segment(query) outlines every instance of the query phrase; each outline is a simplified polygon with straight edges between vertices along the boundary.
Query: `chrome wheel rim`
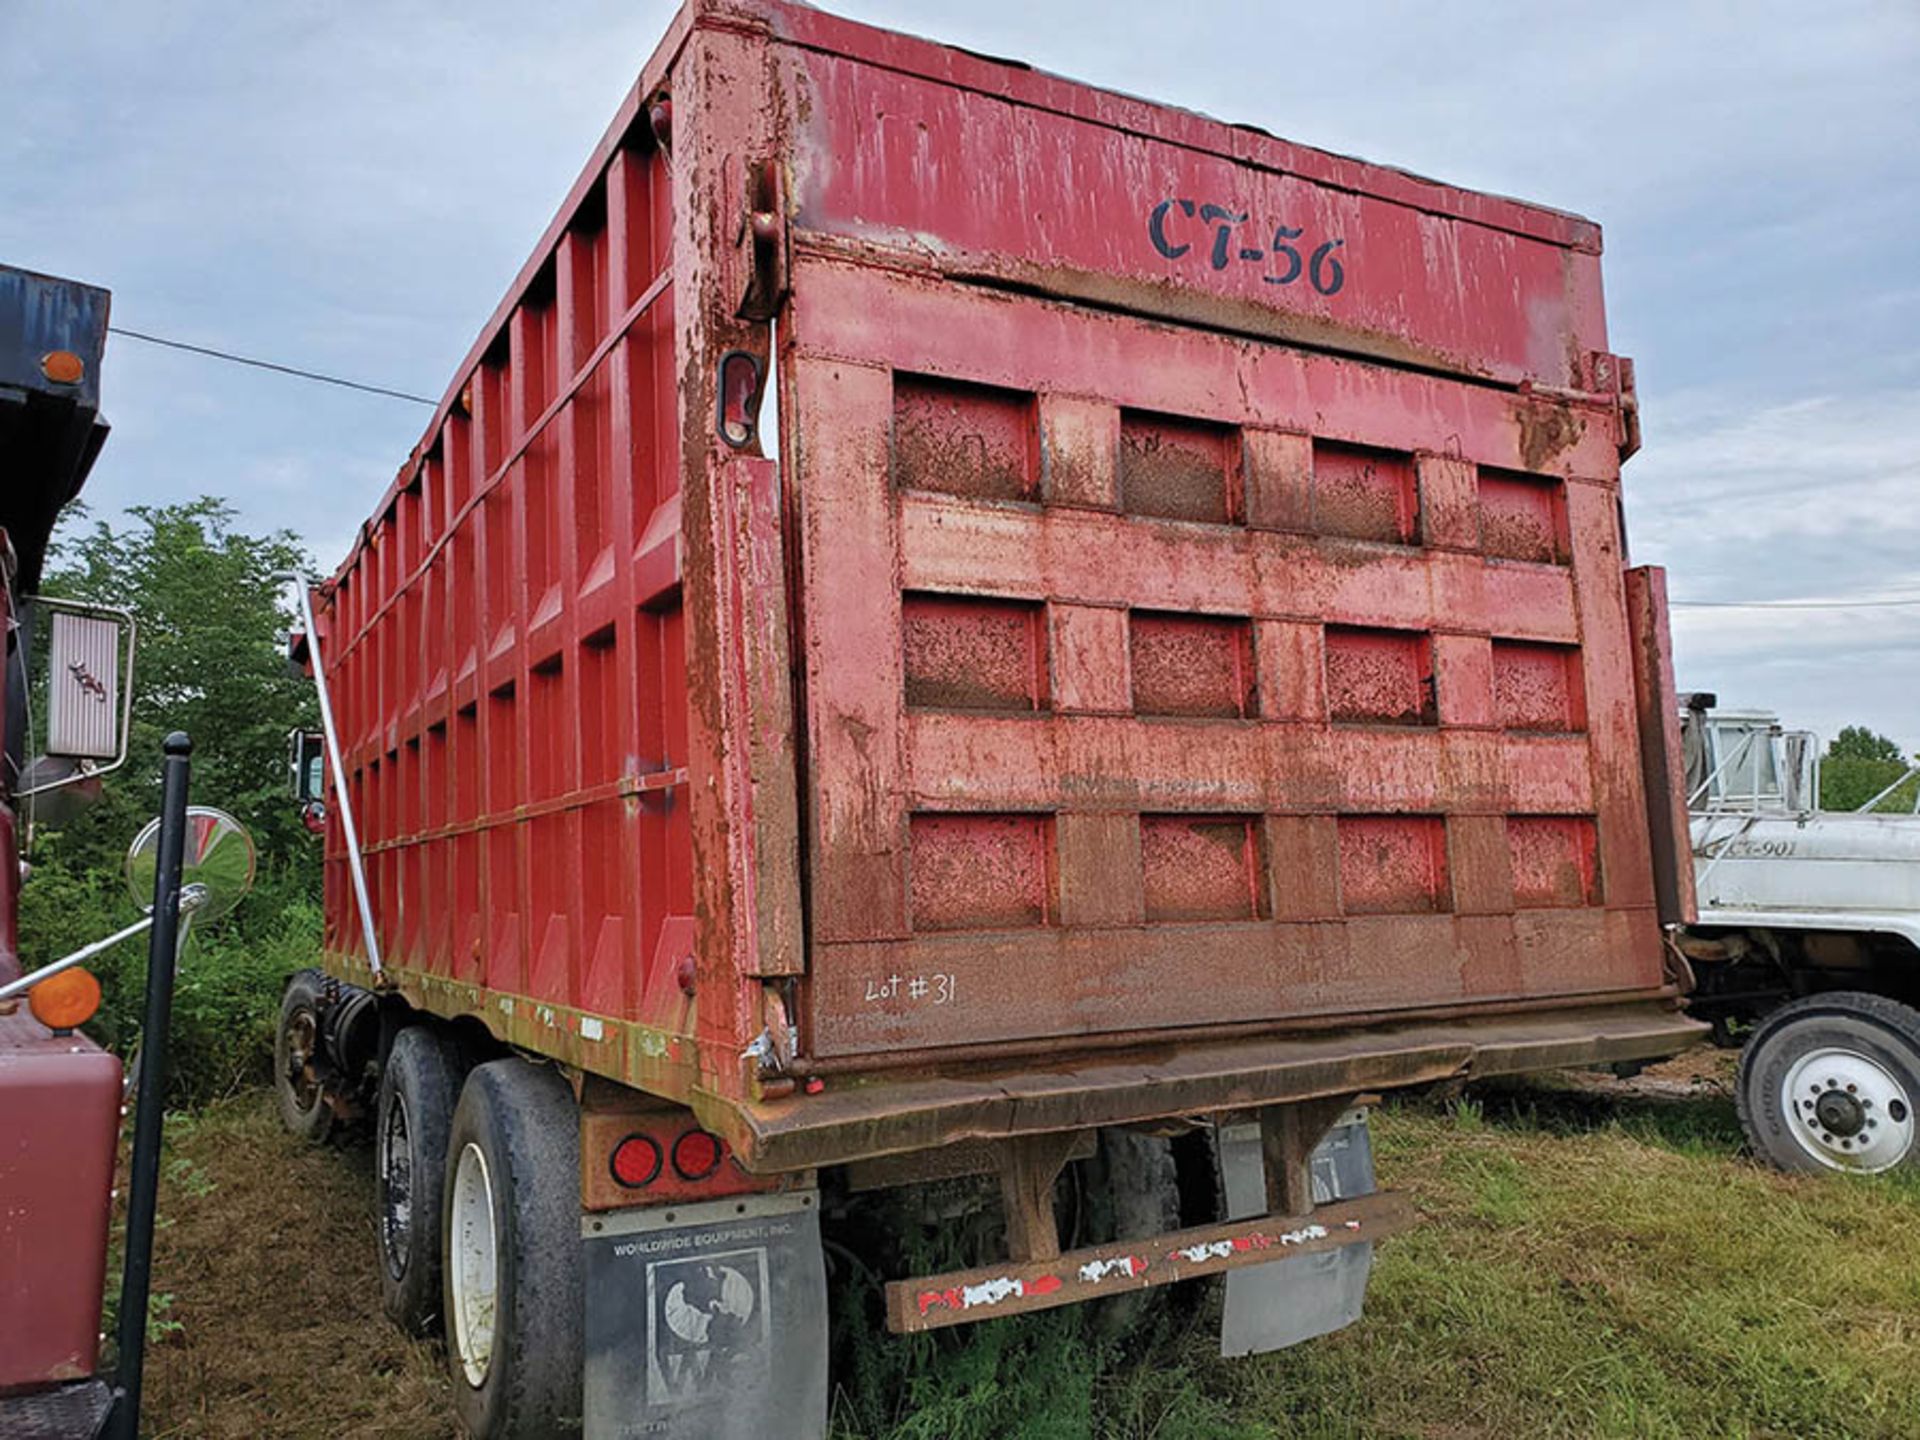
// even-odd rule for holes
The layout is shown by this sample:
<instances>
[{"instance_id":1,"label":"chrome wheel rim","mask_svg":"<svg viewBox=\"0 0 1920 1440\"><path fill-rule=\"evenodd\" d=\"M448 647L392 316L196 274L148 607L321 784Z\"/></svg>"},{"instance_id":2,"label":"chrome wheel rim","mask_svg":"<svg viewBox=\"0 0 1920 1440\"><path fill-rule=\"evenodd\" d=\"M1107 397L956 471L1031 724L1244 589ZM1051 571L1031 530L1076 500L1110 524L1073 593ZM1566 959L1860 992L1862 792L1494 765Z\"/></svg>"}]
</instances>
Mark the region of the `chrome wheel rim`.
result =
<instances>
[{"instance_id":1,"label":"chrome wheel rim","mask_svg":"<svg viewBox=\"0 0 1920 1440\"><path fill-rule=\"evenodd\" d=\"M1850 1049L1827 1047L1809 1052L1789 1067L1781 1083L1781 1108L1795 1141L1810 1156L1826 1168L1859 1173L1878 1173L1898 1165L1910 1152L1914 1139L1913 1097L1895 1075L1872 1058Z\"/></svg>"},{"instance_id":2,"label":"chrome wheel rim","mask_svg":"<svg viewBox=\"0 0 1920 1440\"><path fill-rule=\"evenodd\" d=\"M465 1144L456 1162L449 1228L451 1243L448 1269L455 1350L467 1382L476 1389L485 1384L493 1355L497 1310L497 1236L488 1162L476 1143Z\"/></svg>"},{"instance_id":3,"label":"chrome wheel rim","mask_svg":"<svg viewBox=\"0 0 1920 1440\"><path fill-rule=\"evenodd\" d=\"M414 1215L414 1181L407 1107L403 1096L396 1091L391 1097L385 1124L381 1130L378 1158L381 1239L384 1257L389 1273L396 1280L403 1278L409 1265Z\"/></svg>"}]
</instances>

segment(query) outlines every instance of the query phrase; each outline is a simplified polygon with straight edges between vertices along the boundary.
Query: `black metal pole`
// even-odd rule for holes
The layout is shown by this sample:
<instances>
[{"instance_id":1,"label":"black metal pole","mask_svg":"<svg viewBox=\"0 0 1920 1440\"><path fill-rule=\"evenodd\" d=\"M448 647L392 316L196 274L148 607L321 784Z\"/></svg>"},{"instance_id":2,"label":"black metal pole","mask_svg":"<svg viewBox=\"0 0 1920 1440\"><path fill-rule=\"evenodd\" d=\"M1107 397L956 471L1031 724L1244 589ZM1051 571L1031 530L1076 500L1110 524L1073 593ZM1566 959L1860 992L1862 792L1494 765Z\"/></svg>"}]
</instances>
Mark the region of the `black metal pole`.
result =
<instances>
[{"instance_id":1,"label":"black metal pole","mask_svg":"<svg viewBox=\"0 0 1920 1440\"><path fill-rule=\"evenodd\" d=\"M143 1375L144 1350L161 1152L169 1030L174 987L191 741L185 733L175 731L164 740L164 782L149 949L146 1000L129 1183L125 1258L118 1321L118 1354L114 1407L108 1433L112 1440L136 1440Z\"/></svg>"}]
</instances>

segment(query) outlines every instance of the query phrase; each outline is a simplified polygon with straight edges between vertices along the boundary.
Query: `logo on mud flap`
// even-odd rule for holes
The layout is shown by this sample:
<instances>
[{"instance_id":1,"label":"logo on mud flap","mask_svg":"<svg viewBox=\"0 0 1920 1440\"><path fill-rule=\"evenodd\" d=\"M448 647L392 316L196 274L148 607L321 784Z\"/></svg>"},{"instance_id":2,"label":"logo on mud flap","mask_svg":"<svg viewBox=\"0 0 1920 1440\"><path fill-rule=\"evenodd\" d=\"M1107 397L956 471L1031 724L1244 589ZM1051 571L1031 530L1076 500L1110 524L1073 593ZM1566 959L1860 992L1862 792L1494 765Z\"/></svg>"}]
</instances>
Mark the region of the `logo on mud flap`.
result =
<instances>
[{"instance_id":1,"label":"logo on mud flap","mask_svg":"<svg viewBox=\"0 0 1920 1440\"><path fill-rule=\"evenodd\" d=\"M739 1386L755 1386L768 1365L767 1251L762 1247L691 1259L662 1260L647 1266L648 1328L648 1405L678 1404Z\"/></svg>"}]
</instances>

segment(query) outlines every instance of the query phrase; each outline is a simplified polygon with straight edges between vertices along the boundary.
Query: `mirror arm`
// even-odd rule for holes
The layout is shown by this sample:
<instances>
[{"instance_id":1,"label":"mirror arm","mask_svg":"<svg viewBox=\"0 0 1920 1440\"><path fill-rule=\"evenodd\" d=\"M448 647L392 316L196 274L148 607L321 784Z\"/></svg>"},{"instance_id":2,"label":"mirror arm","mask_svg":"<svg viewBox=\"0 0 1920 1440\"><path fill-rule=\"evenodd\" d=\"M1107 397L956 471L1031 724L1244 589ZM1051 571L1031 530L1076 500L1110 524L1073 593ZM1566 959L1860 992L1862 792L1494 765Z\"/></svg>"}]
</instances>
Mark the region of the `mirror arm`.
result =
<instances>
[{"instance_id":1,"label":"mirror arm","mask_svg":"<svg viewBox=\"0 0 1920 1440\"><path fill-rule=\"evenodd\" d=\"M84 963L121 942L146 932L154 924L152 916L147 916L123 929L22 976L0 987L0 1003L9 1000L61 972Z\"/></svg>"},{"instance_id":2,"label":"mirror arm","mask_svg":"<svg viewBox=\"0 0 1920 1440\"><path fill-rule=\"evenodd\" d=\"M133 938L151 929L154 923L153 916L149 915L116 932L18 978L0 987L0 1002L10 1000L41 982L91 959L125 940ZM196 884L183 887L180 895L179 910L183 920L204 906L208 898L207 887Z\"/></svg>"}]
</instances>

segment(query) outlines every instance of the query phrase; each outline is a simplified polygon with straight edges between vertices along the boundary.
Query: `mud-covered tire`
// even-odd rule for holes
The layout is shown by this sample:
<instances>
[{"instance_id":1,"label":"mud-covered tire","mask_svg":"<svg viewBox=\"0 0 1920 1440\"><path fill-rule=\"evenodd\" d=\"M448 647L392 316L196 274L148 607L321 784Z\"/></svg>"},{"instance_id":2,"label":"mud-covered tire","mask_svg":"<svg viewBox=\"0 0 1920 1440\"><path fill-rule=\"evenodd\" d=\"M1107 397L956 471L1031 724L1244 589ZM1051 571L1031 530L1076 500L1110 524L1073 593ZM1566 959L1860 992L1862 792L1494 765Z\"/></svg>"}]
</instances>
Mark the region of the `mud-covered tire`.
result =
<instances>
[{"instance_id":1,"label":"mud-covered tire","mask_svg":"<svg viewBox=\"0 0 1920 1440\"><path fill-rule=\"evenodd\" d=\"M1887 1170L1920 1168L1920 1122L1913 1112L1920 1103L1920 1011L1883 997L1859 992L1832 992L1803 998L1773 1011L1754 1029L1742 1051L1735 1091L1739 1118L1757 1157L1786 1171L1874 1173Z\"/></svg>"},{"instance_id":2,"label":"mud-covered tire","mask_svg":"<svg viewBox=\"0 0 1920 1440\"><path fill-rule=\"evenodd\" d=\"M319 1076L324 1067L320 1035L320 1017L326 977L317 969L303 969L290 977L285 988L274 1043L274 1090L281 1119L288 1130L309 1143L322 1144L333 1134L337 1114L328 1103Z\"/></svg>"},{"instance_id":3,"label":"mud-covered tire","mask_svg":"<svg viewBox=\"0 0 1920 1440\"><path fill-rule=\"evenodd\" d=\"M1171 1140L1112 1127L1098 1132L1096 1152L1082 1164L1092 1236L1097 1243L1147 1238L1181 1226L1180 1185Z\"/></svg>"},{"instance_id":4,"label":"mud-covered tire","mask_svg":"<svg viewBox=\"0 0 1920 1440\"><path fill-rule=\"evenodd\" d=\"M442 1200L442 1262L447 1350L455 1405L466 1432L477 1440L518 1440L578 1434L581 1428L584 1310L580 1233L578 1111L570 1088L554 1069L511 1057L478 1066L466 1078L449 1132Z\"/></svg>"},{"instance_id":5,"label":"mud-covered tire","mask_svg":"<svg viewBox=\"0 0 1920 1440\"><path fill-rule=\"evenodd\" d=\"M1125 1240L1143 1240L1180 1228L1182 1221L1181 1186L1172 1142L1167 1139L1116 1128L1101 1129L1094 1155L1079 1163L1079 1179L1084 1199L1086 1234L1082 1243L1102 1244ZM1140 1327L1169 1302L1169 1287L1156 1287L1091 1301L1086 1311L1095 1332L1114 1339Z\"/></svg>"},{"instance_id":6,"label":"mud-covered tire","mask_svg":"<svg viewBox=\"0 0 1920 1440\"><path fill-rule=\"evenodd\" d=\"M374 1132L375 1168L375 1218L383 1310L391 1320L409 1334L422 1335L437 1329L442 1314L441 1221L448 1138L464 1072L457 1047L438 1025L414 1024L404 1027L394 1040L381 1075Z\"/></svg>"}]
</instances>

